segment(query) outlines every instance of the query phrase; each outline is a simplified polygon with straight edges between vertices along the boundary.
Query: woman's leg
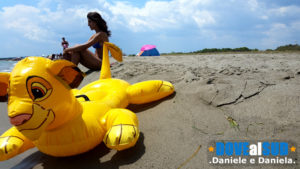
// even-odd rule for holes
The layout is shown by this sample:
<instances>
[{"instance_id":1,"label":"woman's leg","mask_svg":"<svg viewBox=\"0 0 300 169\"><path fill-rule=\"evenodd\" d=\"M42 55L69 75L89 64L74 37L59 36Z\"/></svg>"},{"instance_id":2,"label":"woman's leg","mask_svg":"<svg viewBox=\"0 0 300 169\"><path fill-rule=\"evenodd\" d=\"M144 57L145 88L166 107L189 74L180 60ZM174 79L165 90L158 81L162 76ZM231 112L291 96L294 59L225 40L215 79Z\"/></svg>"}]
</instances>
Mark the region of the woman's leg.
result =
<instances>
[{"instance_id":1,"label":"woman's leg","mask_svg":"<svg viewBox=\"0 0 300 169\"><path fill-rule=\"evenodd\" d=\"M67 53L63 54L62 58L66 60L67 60L71 61L72 55L70 53Z\"/></svg>"},{"instance_id":2,"label":"woman's leg","mask_svg":"<svg viewBox=\"0 0 300 169\"><path fill-rule=\"evenodd\" d=\"M70 61L77 65L78 65L78 64L80 61L80 54L81 56L80 52L74 52L73 51L72 56Z\"/></svg>"},{"instance_id":3,"label":"woman's leg","mask_svg":"<svg viewBox=\"0 0 300 169\"><path fill-rule=\"evenodd\" d=\"M90 69L96 70L100 70L101 69L101 65L102 61L93 53L87 49L79 52L74 52L72 55L71 61L75 64L78 65L78 63L80 63L84 66Z\"/></svg>"}]
</instances>

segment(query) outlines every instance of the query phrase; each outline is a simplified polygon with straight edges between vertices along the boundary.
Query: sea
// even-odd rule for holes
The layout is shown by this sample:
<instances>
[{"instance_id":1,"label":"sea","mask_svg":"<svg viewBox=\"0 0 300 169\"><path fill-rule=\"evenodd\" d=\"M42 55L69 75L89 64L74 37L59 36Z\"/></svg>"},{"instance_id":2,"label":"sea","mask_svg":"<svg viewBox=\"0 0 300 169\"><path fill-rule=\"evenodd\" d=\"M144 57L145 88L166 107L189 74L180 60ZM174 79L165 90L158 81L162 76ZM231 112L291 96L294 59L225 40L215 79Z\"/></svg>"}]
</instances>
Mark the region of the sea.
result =
<instances>
[{"instance_id":1,"label":"sea","mask_svg":"<svg viewBox=\"0 0 300 169\"><path fill-rule=\"evenodd\" d=\"M4 60L0 60L0 72L12 72L10 71L14 68L15 64L19 61Z\"/></svg>"}]
</instances>

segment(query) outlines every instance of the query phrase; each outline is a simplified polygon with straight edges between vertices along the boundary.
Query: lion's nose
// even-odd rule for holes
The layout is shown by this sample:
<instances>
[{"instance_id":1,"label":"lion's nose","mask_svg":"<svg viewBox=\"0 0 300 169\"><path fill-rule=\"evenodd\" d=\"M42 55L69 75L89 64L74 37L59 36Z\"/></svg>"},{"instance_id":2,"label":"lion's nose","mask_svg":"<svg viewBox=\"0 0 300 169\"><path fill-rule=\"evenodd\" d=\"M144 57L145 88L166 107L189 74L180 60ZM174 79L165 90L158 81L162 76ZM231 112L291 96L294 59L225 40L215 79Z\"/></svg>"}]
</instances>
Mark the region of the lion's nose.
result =
<instances>
[{"instance_id":1,"label":"lion's nose","mask_svg":"<svg viewBox=\"0 0 300 169\"><path fill-rule=\"evenodd\" d=\"M30 114L21 114L19 115L18 115L14 117L10 117L10 123L15 126L21 125L23 124L30 119L32 115Z\"/></svg>"},{"instance_id":2,"label":"lion's nose","mask_svg":"<svg viewBox=\"0 0 300 169\"><path fill-rule=\"evenodd\" d=\"M15 117L22 114L30 114L34 113L32 111L32 104L31 102L21 101L17 99L14 99L14 100L9 103L11 104L8 104L8 116L11 117Z\"/></svg>"}]
</instances>

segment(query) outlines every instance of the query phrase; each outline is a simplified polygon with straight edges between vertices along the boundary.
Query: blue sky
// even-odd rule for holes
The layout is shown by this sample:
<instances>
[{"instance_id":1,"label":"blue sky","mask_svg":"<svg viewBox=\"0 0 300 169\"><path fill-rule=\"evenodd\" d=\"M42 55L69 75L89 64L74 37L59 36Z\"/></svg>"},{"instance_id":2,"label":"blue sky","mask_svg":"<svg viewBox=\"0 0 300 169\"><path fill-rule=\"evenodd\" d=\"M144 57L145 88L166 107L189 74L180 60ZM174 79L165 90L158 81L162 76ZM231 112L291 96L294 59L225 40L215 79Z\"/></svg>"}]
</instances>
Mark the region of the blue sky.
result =
<instances>
[{"instance_id":1,"label":"blue sky","mask_svg":"<svg viewBox=\"0 0 300 169\"><path fill-rule=\"evenodd\" d=\"M294 0L178 0L136 0L132 1L120 0L89 0L87 1L76 0L0 0L0 57L9 57L43 55L63 52L60 45L61 37L66 37L71 46L77 44L86 42L93 33L87 25L86 14L91 11L98 11L107 22L108 26L112 33L110 41L117 45L127 54L137 54L142 45L147 44L154 44L160 52L187 52L194 51L206 48L233 48L245 46L251 48L256 48L261 50L268 49L273 49L282 45L300 43L300 0Z\"/></svg>"}]
</instances>

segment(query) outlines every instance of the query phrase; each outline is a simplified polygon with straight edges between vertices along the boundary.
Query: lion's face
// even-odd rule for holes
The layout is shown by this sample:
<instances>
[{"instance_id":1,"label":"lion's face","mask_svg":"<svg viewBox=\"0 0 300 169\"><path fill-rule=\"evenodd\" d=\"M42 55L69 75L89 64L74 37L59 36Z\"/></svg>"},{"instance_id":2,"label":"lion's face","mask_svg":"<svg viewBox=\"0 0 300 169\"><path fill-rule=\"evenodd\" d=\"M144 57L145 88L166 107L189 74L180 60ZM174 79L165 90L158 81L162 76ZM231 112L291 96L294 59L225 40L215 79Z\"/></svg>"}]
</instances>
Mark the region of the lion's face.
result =
<instances>
[{"instance_id":1,"label":"lion's face","mask_svg":"<svg viewBox=\"0 0 300 169\"><path fill-rule=\"evenodd\" d=\"M37 140L45 130L49 130L59 126L67 122L72 116L72 106L76 100L71 91L71 89L65 81L72 81L72 77L59 78L59 75L64 74L74 74L74 72L70 71L69 67L73 65L66 61L62 61L64 64L69 64L67 71L63 69L65 66L54 65L53 67L54 62L48 59L35 57L33 58L27 58L19 62L12 71L9 78L9 82L7 86L8 102L8 114L11 124L15 126L22 134L31 140ZM63 71L55 70L57 69L61 69Z\"/></svg>"},{"instance_id":2,"label":"lion's face","mask_svg":"<svg viewBox=\"0 0 300 169\"><path fill-rule=\"evenodd\" d=\"M10 119L11 124L15 126L23 135L32 140L36 140L50 123L54 121L55 117L55 113L53 112L52 107L45 105L45 100L51 98L53 88L49 82L41 77L37 76L21 76L17 74L12 74L11 81L8 90L9 90L8 111L8 115Z\"/></svg>"}]
</instances>

